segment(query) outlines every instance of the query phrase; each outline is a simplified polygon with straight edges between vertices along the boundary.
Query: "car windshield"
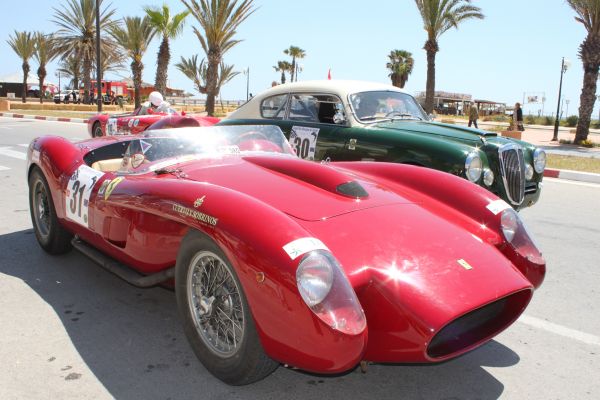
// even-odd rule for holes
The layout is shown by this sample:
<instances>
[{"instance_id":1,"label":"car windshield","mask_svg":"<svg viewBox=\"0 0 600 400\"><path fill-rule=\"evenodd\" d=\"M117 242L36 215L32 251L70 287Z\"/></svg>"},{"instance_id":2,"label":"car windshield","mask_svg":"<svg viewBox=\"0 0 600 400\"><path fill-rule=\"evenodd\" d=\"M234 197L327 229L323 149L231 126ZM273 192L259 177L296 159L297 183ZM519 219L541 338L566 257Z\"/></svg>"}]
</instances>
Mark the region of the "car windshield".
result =
<instances>
[{"instance_id":1,"label":"car windshield","mask_svg":"<svg viewBox=\"0 0 600 400\"><path fill-rule=\"evenodd\" d=\"M158 173L169 170L173 165L197 159L212 157L221 157L225 155L241 155L251 153L279 153L294 156L294 153L279 127L266 125L258 126L222 126L182 128L148 131L130 141L118 172L122 174L137 174L152 171Z\"/></svg>"},{"instance_id":2,"label":"car windshield","mask_svg":"<svg viewBox=\"0 0 600 400\"><path fill-rule=\"evenodd\" d=\"M356 93L349 96L351 106L358 121L365 123L379 122L383 120L427 120L427 117L420 106L413 97L406 93L391 91L369 91Z\"/></svg>"}]
</instances>

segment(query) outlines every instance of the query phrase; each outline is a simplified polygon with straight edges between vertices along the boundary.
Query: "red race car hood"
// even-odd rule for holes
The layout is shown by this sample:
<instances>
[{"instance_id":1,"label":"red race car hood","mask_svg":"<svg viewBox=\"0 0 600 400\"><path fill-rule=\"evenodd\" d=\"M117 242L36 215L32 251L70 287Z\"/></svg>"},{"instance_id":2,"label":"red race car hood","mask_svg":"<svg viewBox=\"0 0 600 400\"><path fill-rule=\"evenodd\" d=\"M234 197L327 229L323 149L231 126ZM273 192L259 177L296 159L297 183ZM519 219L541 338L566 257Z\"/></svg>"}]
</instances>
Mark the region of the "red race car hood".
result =
<instances>
[{"instance_id":1,"label":"red race car hood","mask_svg":"<svg viewBox=\"0 0 600 400\"><path fill-rule=\"evenodd\" d=\"M411 203L407 199L374 183L362 180L332 167L285 156L246 156L242 157L230 157L185 165L182 169L189 179L208 182L226 187L248 195L301 220L316 221L364 209L394 204Z\"/></svg>"}]
</instances>

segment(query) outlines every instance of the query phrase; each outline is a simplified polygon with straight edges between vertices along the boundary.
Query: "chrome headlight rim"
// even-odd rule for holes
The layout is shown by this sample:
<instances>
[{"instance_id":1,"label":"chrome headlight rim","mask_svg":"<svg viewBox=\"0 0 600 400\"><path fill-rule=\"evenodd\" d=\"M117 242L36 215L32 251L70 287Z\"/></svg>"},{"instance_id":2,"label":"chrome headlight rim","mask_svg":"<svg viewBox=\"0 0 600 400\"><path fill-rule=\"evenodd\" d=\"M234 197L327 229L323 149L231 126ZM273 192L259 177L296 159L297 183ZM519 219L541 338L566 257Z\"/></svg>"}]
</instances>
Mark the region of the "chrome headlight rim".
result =
<instances>
[{"instance_id":1,"label":"chrome headlight rim","mask_svg":"<svg viewBox=\"0 0 600 400\"><path fill-rule=\"evenodd\" d=\"M547 157L546 153L543 149L539 148L536 148L533 153L533 166L535 171L539 174L543 173L545 169L547 161Z\"/></svg>"},{"instance_id":2,"label":"chrome headlight rim","mask_svg":"<svg viewBox=\"0 0 600 400\"><path fill-rule=\"evenodd\" d=\"M465 162L465 173L469 181L473 182L477 182L481 177L483 173L483 162L480 156L477 151L471 151L467 156Z\"/></svg>"},{"instance_id":3,"label":"chrome headlight rim","mask_svg":"<svg viewBox=\"0 0 600 400\"><path fill-rule=\"evenodd\" d=\"M483 180L484 184L488 187L490 187L493 185L495 178L495 176L492 170L485 168L483 174Z\"/></svg>"},{"instance_id":4,"label":"chrome headlight rim","mask_svg":"<svg viewBox=\"0 0 600 400\"><path fill-rule=\"evenodd\" d=\"M503 234L506 240L511 244L517 233L519 225L519 217L516 211L511 208L507 208L502 212L500 226Z\"/></svg>"},{"instance_id":5,"label":"chrome headlight rim","mask_svg":"<svg viewBox=\"0 0 600 400\"><path fill-rule=\"evenodd\" d=\"M296 278L298 290L302 298L309 307L313 307L323 302L331 290L333 284L334 266L334 262L326 252L312 251L304 256L298 266L296 273Z\"/></svg>"}]
</instances>

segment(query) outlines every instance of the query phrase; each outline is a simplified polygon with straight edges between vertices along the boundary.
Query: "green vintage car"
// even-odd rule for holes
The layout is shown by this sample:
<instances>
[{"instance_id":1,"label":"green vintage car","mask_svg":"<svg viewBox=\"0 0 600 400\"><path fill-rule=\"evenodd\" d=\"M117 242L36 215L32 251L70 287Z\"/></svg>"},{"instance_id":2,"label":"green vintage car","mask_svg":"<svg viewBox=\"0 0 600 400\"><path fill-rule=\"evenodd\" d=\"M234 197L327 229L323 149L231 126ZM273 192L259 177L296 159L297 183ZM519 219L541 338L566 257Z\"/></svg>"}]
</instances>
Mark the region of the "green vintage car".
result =
<instances>
[{"instance_id":1,"label":"green vintage car","mask_svg":"<svg viewBox=\"0 0 600 400\"><path fill-rule=\"evenodd\" d=\"M281 128L299 157L319 161L382 161L412 164L448 172L462 177L491 191L517 209L533 205L539 199L546 158L544 150L525 142L499 136L492 132L433 122L411 95L398 88L384 84L356 81L327 80L298 82L276 86L254 97L219 124L274 124Z\"/></svg>"}]
</instances>

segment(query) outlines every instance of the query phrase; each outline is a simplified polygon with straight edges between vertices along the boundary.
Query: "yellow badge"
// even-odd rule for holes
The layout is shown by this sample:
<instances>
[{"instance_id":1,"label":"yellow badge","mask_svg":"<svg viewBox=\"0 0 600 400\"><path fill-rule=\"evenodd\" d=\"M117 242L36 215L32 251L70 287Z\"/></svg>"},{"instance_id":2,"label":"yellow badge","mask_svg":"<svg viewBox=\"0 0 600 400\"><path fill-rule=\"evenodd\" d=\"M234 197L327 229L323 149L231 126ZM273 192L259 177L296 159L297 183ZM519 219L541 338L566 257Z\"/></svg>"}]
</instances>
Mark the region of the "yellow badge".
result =
<instances>
[{"instance_id":1,"label":"yellow badge","mask_svg":"<svg viewBox=\"0 0 600 400\"><path fill-rule=\"evenodd\" d=\"M104 200L107 201L113 191L120 182L124 180L124 178L122 177L117 177L109 182L106 187L104 194Z\"/></svg>"},{"instance_id":2,"label":"yellow badge","mask_svg":"<svg viewBox=\"0 0 600 400\"><path fill-rule=\"evenodd\" d=\"M467 262L463 259L459 259L458 261L457 259L458 264L462 266L464 269L469 270L473 269L473 267Z\"/></svg>"},{"instance_id":3,"label":"yellow badge","mask_svg":"<svg viewBox=\"0 0 600 400\"><path fill-rule=\"evenodd\" d=\"M194 207L196 208L200 207L203 203L206 196L202 196L201 198L196 199L194 203Z\"/></svg>"}]
</instances>

